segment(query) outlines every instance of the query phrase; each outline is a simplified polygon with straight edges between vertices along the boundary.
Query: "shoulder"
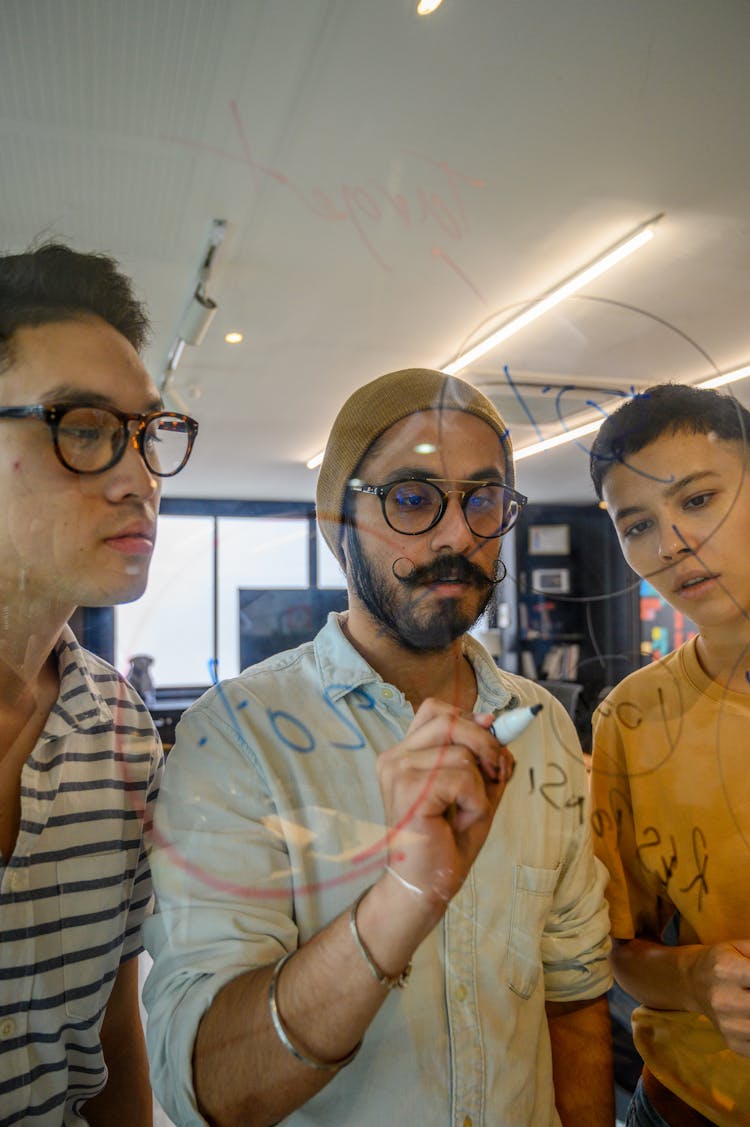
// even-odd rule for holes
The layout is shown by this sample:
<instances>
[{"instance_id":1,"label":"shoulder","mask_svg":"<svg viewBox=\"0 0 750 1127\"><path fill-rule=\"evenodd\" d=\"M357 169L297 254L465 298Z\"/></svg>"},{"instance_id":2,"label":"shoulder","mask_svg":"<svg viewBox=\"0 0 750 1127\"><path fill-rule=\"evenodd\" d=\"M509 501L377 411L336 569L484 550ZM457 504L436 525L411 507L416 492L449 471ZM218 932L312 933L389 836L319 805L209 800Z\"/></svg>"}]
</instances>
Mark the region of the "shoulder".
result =
<instances>
[{"instance_id":1,"label":"shoulder","mask_svg":"<svg viewBox=\"0 0 750 1127\"><path fill-rule=\"evenodd\" d=\"M79 653L85 665L94 693L112 713L114 722L117 727L125 725L132 730L134 735L138 733L151 737L156 737L156 730L149 710L138 693L122 674L107 662L86 650L80 649Z\"/></svg>"},{"instance_id":2,"label":"shoulder","mask_svg":"<svg viewBox=\"0 0 750 1127\"><path fill-rule=\"evenodd\" d=\"M247 755L264 732L268 735L270 718L285 710L297 711L303 703L307 711L322 697L321 683L317 671L314 642L310 642L275 655L242 671L238 676L217 682L186 710L177 726L175 746L169 758L176 758L175 751L183 755L187 746L192 747L198 756L207 739L212 741L213 753L217 754L217 744L213 741L218 737L227 748L231 747Z\"/></svg>"},{"instance_id":3,"label":"shoulder","mask_svg":"<svg viewBox=\"0 0 750 1127\"><path fill-rule=\"evenodd\" d=\"M238 699L252 695L262 696L271 688L276 696L284 685L291 684L295 679L310 676L315 670L314 642L308 642L293 649L283 651L241 671L237 676L220 681L207 690L191 707L189 711L222 708L222 698Z\"/></svg>"},{"instance_id":4,"label":"shoulder","mask_svg":"<svg viewBox=\"0 0 750 1127\"><path fill-rule=\"evenodd\" d=\"M122 674L104 659L77 644L75 649L72 653L79 663L91 676L98 685L111 685L118 688L127 698L141 700L136 691Z\"/></svg>"},{"instance_id":5,"label":"shoulder","mask_svg":"<svg viewBox=\"0 0 750 1127\"><path fill-rule=\"evenodd\" d=\"M654 708L663 709L666 701L683 699L685 695L696 692L696 688L689 679L685 666L685 657L694 652L694 642L687 642L683 646L660 659L631 673L615 686L597 708L594 714L594 723L615 714L622 719L629 709L636 709L640 713L648 713Z\"/></svg>"}]
</instances>

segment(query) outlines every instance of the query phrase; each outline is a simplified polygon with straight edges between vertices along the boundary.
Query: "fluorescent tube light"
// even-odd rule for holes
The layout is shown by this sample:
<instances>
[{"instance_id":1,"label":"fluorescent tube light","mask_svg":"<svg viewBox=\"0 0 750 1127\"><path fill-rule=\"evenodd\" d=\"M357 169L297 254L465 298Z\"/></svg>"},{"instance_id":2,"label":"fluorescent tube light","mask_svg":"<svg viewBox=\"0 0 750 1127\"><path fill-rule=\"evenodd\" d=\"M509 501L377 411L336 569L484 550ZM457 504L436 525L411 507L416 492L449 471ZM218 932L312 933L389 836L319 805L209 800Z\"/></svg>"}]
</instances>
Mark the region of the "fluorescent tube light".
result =
<instances>
[{"instance_id":1,"label":"fluorescent tube light","mask_svg":"<svg viewBox=\"0 0 750 1127\"><path fill-rule=\"evenodd\" d=\"M605 419L601 417L575 427L551 437L514 451L514 463L547 450L552 449L598 431ZM750 364L693 385L699 388L715 388L727 385L750 376ZM623 400L619 399L616 405L621 405Z\"/></svg>"},{"instance_id":2,"label":"fluorescent tube light","mask_svg":"<svg viewBox=\"0 0 750 1127\"><path fill-rule=\"evenodd\" d=\"M448 364L442 367L442 371L449 375L455 375L507 339L595 279L651 240L654 234L654 226L663 216L657 215L638 227L628 236L582 270L549 292L493 333Z\"/></svg>"},{"instance_id":3,"label":"fluorescent tube light","mask_svg":"<svg viewBox=\"0 0 750 1127\"><path fill-rule=\"evenodd\" d=\"M750 364L722 375L717 376L702 382L694 386L702 388L717 388L750 376Z\"/></svg>"},{"instance_id":4,"label":"fluorescent tube light","mask_svg":"<svg viewBox=\"0 0 750 1127\"><path fill-rule=\"evenodd\" d=\"M321 450L307 461L306 464L307 468L311 470L316 468L321 465L324 455L324 451Z\"/></svg>"},{"instance_id":5,"label":"fluorescent tube light","mask_svg":"<svg viewBox=\"0 0 750 1127\"><path fill-rule=\"evenodd\" d=\"M588 422L522 448L514 450L514 462L520 461L537 454L560 446L579 439L597 431L604 421L601 417ZM704 381L698 383L694 386L701 388L717 388L750 377L750 364ZM324 452L322 450L306 463L308 468L313 469L321 464ZM618 405L623 402L620 398Z\"/></svg>"},{"instance_id":6,"label":"fluorescent tube light","mask_svg":"<svg viewBox=\"0 0 750 1127\"><path fill-rule=\"evenodd\" d=\"M597 431L604 421L603 417L571 429L513 452L513 461L517 462L534 455L570 442Z\"/></svg>"}]
</instances>

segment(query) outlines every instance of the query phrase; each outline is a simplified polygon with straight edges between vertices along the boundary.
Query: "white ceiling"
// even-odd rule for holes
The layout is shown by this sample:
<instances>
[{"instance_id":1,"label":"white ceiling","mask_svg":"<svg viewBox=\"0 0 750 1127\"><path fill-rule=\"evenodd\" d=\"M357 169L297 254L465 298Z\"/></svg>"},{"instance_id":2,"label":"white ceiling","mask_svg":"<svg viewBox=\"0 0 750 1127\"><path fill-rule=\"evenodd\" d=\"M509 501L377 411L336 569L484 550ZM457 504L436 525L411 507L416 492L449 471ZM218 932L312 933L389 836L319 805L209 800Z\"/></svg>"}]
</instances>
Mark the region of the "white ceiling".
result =
<instances>
[{"instance_id":1,"label":"white ceiling","mask_svg":"<svg viewBox=\"0 0 750 1127\"><path fill-rule=\"evenodd\" d=\"M212 218L229 221L207 288L220 307L201 347L186 349L173 383L177 398L200 420L201 433L191 466L168 486L170 496L312 498L316 478L303 463L322 447L336 411L351 390L385 371L410 365L442 366L465 345L583 266L652 215L664 212L653 242L462 374L493 392L519 448L537 437L502 370L506 364L536 423L554 429L556 385L584 387L562 398L565 422L610 387L624 391L668 378L693 382L750 362L750 144L749 2L738 0L446 0L433 16L418 19L411 0L0 0L0 249L17 252L39 237L60 236L80 249L106 249L131 273L155 323L148 365L158 381L204 254ZM534 500L590 500L585 453L572 445L519 463L519 486ZM245 332L244 344L231 347L222 338L230 328Z\"/></svg>"}]
</instances>

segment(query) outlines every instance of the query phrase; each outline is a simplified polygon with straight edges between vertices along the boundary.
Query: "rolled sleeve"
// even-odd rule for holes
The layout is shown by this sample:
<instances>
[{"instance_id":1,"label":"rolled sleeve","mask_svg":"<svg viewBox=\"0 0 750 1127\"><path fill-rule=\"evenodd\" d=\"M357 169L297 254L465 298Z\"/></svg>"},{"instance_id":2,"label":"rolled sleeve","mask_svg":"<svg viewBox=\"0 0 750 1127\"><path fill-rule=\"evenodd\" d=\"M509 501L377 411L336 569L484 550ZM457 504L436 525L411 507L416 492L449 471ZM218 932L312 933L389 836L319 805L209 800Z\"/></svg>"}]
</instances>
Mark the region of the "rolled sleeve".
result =
<instances>
[{"instance_id":1,"label":"rolled sleeve","mask_svg":"<svg viewBox=\"0 0 750 1127\"><path fill-rule=\"evenodd\" d=\"M154 964L143 992L149 1016L147 1034L153 1087L166 1112L182 1127L205 1123L197 1109L192 1076L193 1051L199 1023L223 985L250 969L267 963L297 946L297 933L293 920L289 859L282 842L262 822L273 809L252 753L240 730L201 702L182 719L164 777L156 814L151 865L157 901L156 913L146 924L144 935Z\"/></svg>"}]
</instances>

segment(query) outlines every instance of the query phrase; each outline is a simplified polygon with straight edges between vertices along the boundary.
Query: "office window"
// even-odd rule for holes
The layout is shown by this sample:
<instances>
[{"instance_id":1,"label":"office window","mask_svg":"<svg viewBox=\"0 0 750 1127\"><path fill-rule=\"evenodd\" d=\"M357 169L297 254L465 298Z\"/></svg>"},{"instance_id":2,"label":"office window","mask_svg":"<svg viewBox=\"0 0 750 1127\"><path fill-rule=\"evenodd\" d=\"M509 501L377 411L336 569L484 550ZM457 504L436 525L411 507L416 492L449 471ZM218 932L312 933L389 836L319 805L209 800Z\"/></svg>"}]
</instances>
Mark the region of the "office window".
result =
<instances>
[{"instance_id":1,"label":"office window","mask_svg":"<svg viewBox=\"0 0 750 1127\"><path fill-rule=\"evenodd\" d=\"M151 564L148 586L145 594L135 602L117 607L115 619L115 663L120 672L127 673L130 655L147 654L154 658L151 674L156 686L205 685L209 683L209 661L213 654L213 550L214 522L211 516L163 516L159 518L157 541Z\"/></svg>"},{"instance_id":2,"label":"office window","mask_svg":"<svg viewBox=\"0 0 750 1127\"><path fill-rule=\"evenodd\" d=\"M331 551L316 525L318 584L319 588L346 588L346 580L340 564Z\"/></svg>"},{"instance_id":3,"label":"office window","mask_svg":"<svg viewBox=\"0 0 750 1127\"><path fill-rule=\"evenodd\" d=\"M151 674L156 687L208 686L214 675L213 658L218 656L218 676L227 678L240 672L239 590L250 588L307 588L309 584L309 519L305 516L285 518L251 516L165 515L159 516L159 530L146 593L139 601L116 608L115 664L125 674L132 654L147 654L154 658Z\"/></svg>"},{"instance_id":4,"label":"office window","mask_svg":"<svg viewBox=\"0 0 750 1127\"><path fill-rule=\"evenodd\" d=\"M219 676L223 678L237 675L240 670L239 610L239 590L249 588L307 588L309 584L309 521L305 518L227 518L217 520L218 566L218 642Z\"/></svg>"}]
</instances>

